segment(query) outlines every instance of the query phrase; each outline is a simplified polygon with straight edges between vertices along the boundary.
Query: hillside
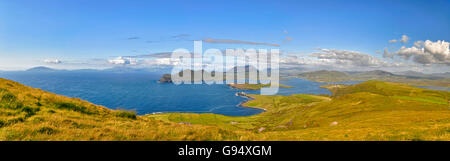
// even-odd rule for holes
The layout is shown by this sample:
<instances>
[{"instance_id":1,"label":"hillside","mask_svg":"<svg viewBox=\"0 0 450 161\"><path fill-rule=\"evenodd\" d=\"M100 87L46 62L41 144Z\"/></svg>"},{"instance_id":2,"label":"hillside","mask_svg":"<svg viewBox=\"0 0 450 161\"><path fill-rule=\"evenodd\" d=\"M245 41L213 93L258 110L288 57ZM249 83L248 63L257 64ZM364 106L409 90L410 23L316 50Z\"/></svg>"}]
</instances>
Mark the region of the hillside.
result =
<instances>
[{"instance_id":1,"label":"hillside","mask_svg":"<svg viewBox=\"0 0 450 161\"><path fill-rule=\"evenodd\" d=\"M252 131L258 140L450 140L450 110L449 106L450 92L436 91L413 87L401 84L375 81L371 81L351 86L341 86L332 97L309 95L273 96L250 95L256 99L243 104L246 106L265 109L267 111L258 115L246 117L232 117L209 114L166 114L150 115L150 117L170 122L185 122L204 125L213 125L232 130Z\"/></svg>"},{"instance_id":2,"label":"hillside","mask_svg":"<svg viewBox=\"0 0 450 161\"><path fill-rule=\"evenodd\" d=\"M351 81L368 81L372 80L381 81L393 82L404 83L409 85L426 86L435 86L450 87L450 79L448 78L423 75L421 76L418 75L414 76L398 75L388 72L380 70L369 71L361 72L351 72L347 73L345 72L333 71L322 70L318 71L308 72L296 75L294 76L297 77L318 82L328 82Z\"/></svg>"},{"instance_id":3,"label":"hillside","mask_svg":"<svg viewBox=\"0 0 450 161\"><path fill-rule=\"evenodd\" d=\"M150 118L141 116L137 116L132 112L117 110L110 110L104 107L95 105L79 99L66 97L25 86L16 82L11 81L0 78L0 140L245 140L249 139L238 133L216 127L189 125L164 122Z\"/></svg>"},{"instance_id":4,"label":"hillside","mask_svg":"<svg viewBox=\"0 0 450 161\"><path fill-rule=\"evenodd\" d=\"M245 103L244 106L263 109L266 111L257 115L242 117L235 117L213 114L171 113L137 116L133 112L118 110L110 110L102 106L98 106L79 99L65 97L29 87L9 80L0 79L0 140L450 140L450 110L449 106L450 92L437 91L413 87L403 84L372 81L350 86L341 86L332 90L335 94L331 96L323 96L299 94L287 96L273 96L251 95L254 99Z\"/></svg>"}]
</instances>

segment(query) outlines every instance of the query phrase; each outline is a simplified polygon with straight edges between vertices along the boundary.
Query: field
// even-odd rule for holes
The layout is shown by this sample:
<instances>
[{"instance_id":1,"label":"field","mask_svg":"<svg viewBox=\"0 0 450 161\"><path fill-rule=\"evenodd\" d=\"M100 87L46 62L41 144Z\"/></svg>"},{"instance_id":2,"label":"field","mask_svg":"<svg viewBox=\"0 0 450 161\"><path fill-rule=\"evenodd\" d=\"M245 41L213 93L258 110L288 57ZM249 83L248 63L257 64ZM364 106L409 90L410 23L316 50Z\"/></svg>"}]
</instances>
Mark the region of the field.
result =
<instances>
[{"instance_id":1,"label":"field","mask_svg":"<svg viewBox=\"0 0 450 161\"><path fill-rule=\"evenodd\" d=\"M172 113L137 116L132 111L112 110L75 98L70 98L54 94L22 85L16 82L0 79L0 140L244 140L394 140L450 140L450 109L449 104L450 92L438 91L412 87L404 84L374 81L370 81L350 86L327 87L333 92L333 96L321 95L306 95L300 94L288 96L273 96L251 95L254 99L245 103L244 106L263 109L266 111L257 115L242 117L235 117L212 114Z\"/></svg>"}]
</instances>

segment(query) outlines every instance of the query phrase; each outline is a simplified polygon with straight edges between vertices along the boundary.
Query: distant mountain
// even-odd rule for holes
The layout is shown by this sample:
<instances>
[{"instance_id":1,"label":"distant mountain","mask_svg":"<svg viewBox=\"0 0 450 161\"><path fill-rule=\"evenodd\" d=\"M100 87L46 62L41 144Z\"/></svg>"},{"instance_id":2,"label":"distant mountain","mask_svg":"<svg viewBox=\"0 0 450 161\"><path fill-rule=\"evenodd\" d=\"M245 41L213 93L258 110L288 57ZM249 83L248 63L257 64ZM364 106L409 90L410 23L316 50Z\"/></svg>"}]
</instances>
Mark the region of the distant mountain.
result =
<instances>
[{"instance_id":1,"label":"distant mountain","mask_svg":"<svg viewBox=\"0 0 450 161\"><path fill-rule=\"evenodd\" d=\"M450 78L450 72L447 72L443 73L436 73L430 74L431 76L440 77L446 78Z\"/></svg>"},{"instance_id":2,"label":"distant mountain","mask_svg":"<svg viewBox=\"0 0 450 161\"><path fill-rule=\"evenodd\" d=\"M395 74L385 71L379 70L372 70L374 71L369 71L365 72L357 73L354 75L363 76L394 76Z\"/></svg>"},{"instance_id":3,"label":"distant mountain","mask_svg":"<svg viewBox=\"0 0 450 161\"><path fill-rule=\"evenodd\" d=\"M304 73L305 69L301 68L280 68L280 75L285 76L294 76L298 75L302 73Z\"/></svg>"},{"instance_id":4,"label":"distant mountain","mask_svg":"<svg viewBox=\"0 0 450 161\"><path fill-rule=\"evenodd\" d=\"M155 69L149 68L141 68L123 67L116 67L100 70L102 69L85 69L67 70L55 69L43 66L38 66L40 67L29 68L31 69L26 70L26 72L108 72L121 73L140 72L156 72Z\"/></svg>"},{"instance_id":5,"label":"distant mountain","mask_svg":"<svg viewBox=\"0 0 450 161\"><path fill-rule=\"evenodd\" d=\"M142 69L128 67L112 67L114 68L110 68L102 70L102 71L111 72L141 72L146 70Z\"/></svg>"},{"instance_id":6,"label":"distant mountain","mask_svg":"<svg viewBox=\"0 0 450 161\"><path fill-rule=\"evenodd\" d=\"M433 79L437 79L450 78L450 72L443 73L439 73L425 74L420 72L412 71L408 70L410 71L397 72L396 74L409 77L412 78L422 78Z\"/></svg>"},{"instance_id":7,"label":"distant mountain","mask_svg":"<svg viewBox=\"0 0 450 161\"><path fill-rule=\"evenodd\" d=\"M404 83L412 85L427 86L438 86L449 87L449 77L443 77L450 74L449 72L445 73L435 74L424 74L421 76L413 76L399 75L395 74L385 71L379 70L359 72L345 72L333 71L321 70L319 71L307 72L297 75L297 77L307 79L312 81L321 82L329 82L352 81L366 81L373 80L382 81L397 82ZM407 72L410 74L414 74L418 75L418 73Z\"/></svg>"},{"instance_id":8,"label":"distant mountain","mask_svg":"<svg viewBox=\"0 0 450 161\"><path fill-rule=\"evenodd\" d=\"M74 70L69 70L72 72L99 72L102 70L92 69L78 69Z\"/></svg>"},{"instance_id":9,"label":"distant mountain","mask_svg":"<svg viewBox=\"0 0 450 161\"><path fill-rule=\"evenodd\" d=\"M408 71L396 72L394 73L398 75L411 76L425 76L425 74L420 72L408 70Z\"/></svg>"},{"instance_id":10,"label":"distant mountain","mask_svg":"<svg viewBox=\"0 0 450 161\"><path fill-rule=\"evenodd\" d=\"M25 71L29 72L53 72L60 71L60 70L47 67L43 66L40 66L38 67L31 68Z\"/></svg>"},{"instance_id":11,"label":"distant mountain","mask_svg":"<svg viewBox=\"0 0 450 161\"><path fill-rule=\"evenodd\" d=\"M322 75L331 76L336 76L338 77L343 76L347 76L348 74L344 72L336 71L320 70L319 71L307 72L301 74L301 75L316 76Z\"/></svg>"},{"instance_id":12,"label":"distant mountain","mask_svg":"<svg viewBox=\"0 0 450 161\"><path fill-rule=\"evenodd\" d=\"M98 70L101 71L107 72L122 73L127 73L144 72L149 72L156 73L167 72L171 71L171 69L161 68L141 68L127 67L123 66L125 67L115 67L102 70Z\"/></svg>"},{"instance_id":13,"label":"distant mountain","mask_svg":"<svg viewBox=\"0 0 450 161\"><path fill-rule=\"evenodd\" d=\"M345 81L348 80L348 74L344 72L337 71L319 70L320 71L307 72L299 74L299 77L320 82L341 81Z\"/></svg>"}]
</instances>

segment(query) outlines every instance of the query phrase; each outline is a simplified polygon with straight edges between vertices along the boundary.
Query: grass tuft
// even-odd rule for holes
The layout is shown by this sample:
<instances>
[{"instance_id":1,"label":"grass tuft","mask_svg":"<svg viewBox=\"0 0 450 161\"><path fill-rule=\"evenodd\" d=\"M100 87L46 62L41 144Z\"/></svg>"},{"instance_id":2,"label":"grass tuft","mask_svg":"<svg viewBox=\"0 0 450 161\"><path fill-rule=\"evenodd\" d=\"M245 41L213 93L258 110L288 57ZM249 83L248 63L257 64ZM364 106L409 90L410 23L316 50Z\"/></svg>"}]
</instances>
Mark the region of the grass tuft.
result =
<instances>
[{"instance_id":1,"label":"grass tuft","mask_svg":"<svg viewBox=\"0 0 450 161\"><path fill-rule=\"evenodd\" d=\"M94 114L94 112L89 111L86 107L82 106L80 106L74 103L62 102L58 102L57 104L56 102L56 107L60 109L65 109L74 111L79 112L86 114Z\"/></svg>"},{"instance_id":2,"label":"grass tuft","mask_svg":"<svg viewBox=\"0 0 450 161\"><path fill-rule=\"evenodd\" d=\"M137 117L136 113L133 111L120 110L116 110L115 112L114 110L114 115L118 117L133 119L136 119Z\"/></svg>"},{"instance_id":3,"label":"grass tuft","mask_svg":"<svg viewBox=\"0 0 450 161\"><path fill-rule=\"evenodd\" d=\"M57 133L57 130L54 129L49 127L42 127L37 130L36 131L37 133L51 135Z\"/></svg>"}]
</instances>

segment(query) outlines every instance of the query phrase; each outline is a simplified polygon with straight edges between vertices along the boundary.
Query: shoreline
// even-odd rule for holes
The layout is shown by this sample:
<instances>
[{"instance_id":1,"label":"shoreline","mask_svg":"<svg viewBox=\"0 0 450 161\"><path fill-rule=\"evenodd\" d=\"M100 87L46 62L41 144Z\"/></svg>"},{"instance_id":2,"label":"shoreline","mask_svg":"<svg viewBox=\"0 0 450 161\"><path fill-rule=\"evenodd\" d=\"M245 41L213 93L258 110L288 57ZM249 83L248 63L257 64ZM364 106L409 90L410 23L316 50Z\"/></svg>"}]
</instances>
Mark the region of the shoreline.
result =
<instances>
[{"instance_id":1,"label":"shoreline","mask_svg":"<svg viewBox=\"0 0 450 161\"><path fill-rule=\"evenodd\" d=\"M237 105L237 106L245 108L251 108L263 110L263 111L257 114L253 114L255 115L262 114L260 113L266 112L268 111L264 108L258 107L251 107L244 104L250 101L257 99L253 97L246 94L245 96L240 96L243 97L248 98L248 100L243 101ZM252 116L254 115L249 115Z\"/></svg>"},{"instance_id":2,"label":"shoreline","mask_svg":"<svg viewBox=\"0 0 450 161\"><path fill-rule=\"evenodd\" d=\"M222 115L232 117L247 117L251 116L258 115L264 112L268 112L267 111L265 108L257 107L251 107L244 104L250 101L257 99L251 96L247 95L245 96L241 96L239 97L244 97L248 99L240 102L240 103L235 106L245 108L251 108L255 109L264 110L260 112L255 114L242 116L235 116L220 114L216 114L218 115ZM192 112L169 112L165 111L167 112L154 112L141 115L137 115L139 116L154 115L162 114L173 113L191 113L198 114L202 114L204 113ZM207 112L203 112L206 113L215 114L217 113Z\"/></svg>"}]
</instances>

